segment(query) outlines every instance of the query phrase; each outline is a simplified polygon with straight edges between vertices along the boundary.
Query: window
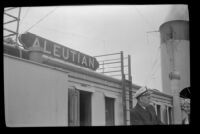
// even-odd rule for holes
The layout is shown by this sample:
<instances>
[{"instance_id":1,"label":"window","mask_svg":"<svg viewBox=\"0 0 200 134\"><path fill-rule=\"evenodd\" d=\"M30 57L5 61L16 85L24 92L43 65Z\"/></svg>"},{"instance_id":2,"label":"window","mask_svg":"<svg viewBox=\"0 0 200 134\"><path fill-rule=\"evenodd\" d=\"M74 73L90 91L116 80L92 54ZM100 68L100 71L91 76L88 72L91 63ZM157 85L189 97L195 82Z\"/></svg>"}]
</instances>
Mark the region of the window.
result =
<instances>
[{"instance_id":1,"label":"window","mask_svg":"<svg viewBox=\"0 0 200 134\"><path fill-rule=\"evenodd\" d=\"M115 125L114 120L114 98L105 97L105 107L106 121L106 126L114 126Z\"/></svg>"}]
</instances>

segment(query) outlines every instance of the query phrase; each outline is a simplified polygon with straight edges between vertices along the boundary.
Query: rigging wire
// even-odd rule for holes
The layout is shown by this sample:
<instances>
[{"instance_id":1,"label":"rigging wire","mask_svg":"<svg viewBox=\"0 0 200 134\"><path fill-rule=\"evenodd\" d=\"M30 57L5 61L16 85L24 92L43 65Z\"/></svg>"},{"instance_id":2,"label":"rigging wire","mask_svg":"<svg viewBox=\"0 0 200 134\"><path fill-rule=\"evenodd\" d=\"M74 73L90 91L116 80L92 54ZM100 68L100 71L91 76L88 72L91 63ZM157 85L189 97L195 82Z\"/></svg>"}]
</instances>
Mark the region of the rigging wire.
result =
<instances>
[{"instance_id":1,"label":"rigging wire","mask_svg":"<svg viewBox=\"0 0 200 134\"><path fill-rule=\"evenodd\" d=\"M97 39L85 36L86 35L78 34L76 33L63 31L54 29L53 28L41 27L42 29L51 31L56 32L59 34L66 35L67 36L68 35L72 36L76 38L82 38L86 40L90 40L91 41L92 40L98 42L102 43L101 42L105 43L103 42L104 40Z\"/></svg>"},{"instance_id":2,"label":"rigging wire","mask_svg":"<svg viewBox=\"0 0 200 134\"><path fill-rule=\"evenodd\" d=\"M30 10L30 7L28 7L25 14L22 19L21 18L20 25L21 25L24 19L27 15Z\"/></svg>"},{"instance_id":3,"label":"rigging wire","mask_svg":"<svg viewBox=\"0 0 200 134\"><path fill-rule=\"evenodd\" d=\"M144 17L144 16L139 10L136 6L135 8L134 8L141 17L142 18L143 18L143 19L147 25L148 25L152 28L154 29L154 26L150 23L149 22L146 18L147 17Z\"/></svg>"},{"instance_id":4,"label":"rigging wire","mask_svg":"<svg viewBox=\"0 0 200 134\"><path fill-rule=\"evenodd\" d=\"M157 51L154 62L152 65L152 69L151 67L152 71L151 69L152 72L155 67L157 62L158 64L159 58L160 47L158 47Z\"/></svg>"},{"instance_id":5,"label":"rigging wire","mask_svg":"<svg viewBox=\"0 0 200 134\"><path fill-rule=\"evenodd\" d=\"M153 72L153 70L155 67L156 63L158 63L159 58L160 46L158 46L156 50L156 53L154 57L156 58L152 58L152 64L151 68L149 72L149 74L146 79L145 84L146 86L148 84L149 80L150 80L152 75L154 74L150 72ZM148 45L149 43L149 41L147 40ZM148 40L148 35L147 38ZM153 60L154 59L156 60ZM156 72L156 71L155 70L155 72Z\"/></svg>"},{"instance_id":6,"label":"rigging wire","mask_svg":"<svg viewBox=\"0 0 200 134\"><path fill-rule=\"evenodd\" d=\"M26 12L22 18L21 20L20 18L19 25L20 26L22 25L22 23L30 10L30 7L28 7L26 11ZM19 34L20 32L20 28L19 26Z\"/></svg>"},{"instance_id":7,"label":"rigging wire","mask_svg":"<svg viewBox=\"0 0 200 134\"><path fill-rule=\"evenodd\" d=\"M157 65L154 70L154 72L153 70L151 75L154 76L158 70L159 68L159 64L155 64ZM158 63L158 62L157 61L157 63Z\"/></svg>"},{"instance_id":8,"label":"rigging wire","mask_svg":"<svg viewBox=\"0 0 200 134\"><path fill-rule=\"evenodd\" d=\"M159 70L160 66L159 67L160 63L159 65L159 61L158 57L159 58L157 55L157 62L155 63L158 63L158 64L153 64L158 66L155 67L154 65L155 70L154 68L154 72L153 70L150 76L149 75L150 78L148 79L152 80L153 77L153 79L158 77L155 77L157 71Z\"/></svg>"},{"instance_id":9,"label":"rigging wire","mask_svg":"<svg viewBox=\"0 0 200 134\"><path fill-rule=\"evenodd\" d=\"M155 63L158 63L159 59L159 52L160 48L159 50L160 47L158 47L157 52L155 58L155 59L149 72L149 77L148 75L147 80L148 82L151 78L151 75L152 77L157 70L156 68L156 71L155 71L154 72L153 74L153 70L157 64ZM147 83L147 82L146 81L146 83Z\"/></svg>"},{"instance_id":10,"label":"rigging wire","mask_svg":"<svg viewBox=\"0 0 200 134\"><path fill-rule=\"evenodd\" d=\"M150 79L152 75L151 72L154 68L158 60L159 46L156 54L155 57L156 60L152 60L152 66L149 72L149 74L146 79L145 84L146 86L147 84ZM134 8L140 16L144 21L148 27L154 29L154 26L147 20L149 19L145 19L147 18L141 13L137 7ZM148 38L148 34L147 37L147 44L150 44ZM159 32L155 30L153 31L150 32Z\"/></svg>"},{"instance_id":11,"label":"rigging wire","mask_svg":"<svg viewBox=\"0 0 200 134\"><path fill-rule=\"evenodd\" d=\"M47 14L34 24L28 29L23 33L26 33L27 32L37 25L43 20L55 11L58 7L57 7L51 11Z\"/></svg>"}]
</instances>

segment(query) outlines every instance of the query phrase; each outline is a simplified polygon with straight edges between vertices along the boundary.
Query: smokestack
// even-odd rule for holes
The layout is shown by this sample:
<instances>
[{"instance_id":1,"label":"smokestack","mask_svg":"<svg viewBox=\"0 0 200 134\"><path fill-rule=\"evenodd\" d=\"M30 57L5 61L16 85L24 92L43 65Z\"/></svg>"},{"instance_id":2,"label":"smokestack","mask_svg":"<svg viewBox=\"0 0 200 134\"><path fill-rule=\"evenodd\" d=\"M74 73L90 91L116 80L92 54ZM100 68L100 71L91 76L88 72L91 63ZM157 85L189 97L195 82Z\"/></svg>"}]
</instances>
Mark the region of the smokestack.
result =
<instances>
[{"instance_id":1,"label":"smokestack","mask_svg":"<svg viewBox=\"0 0 200 134\"><path fill-rule=\"evenodd\" d=\"M165 22L176 20L182 20L189 21L189 19L188 6L186 5L172 5L170 10L168 14L165 19Z\"/></svg>"},{"instance_id":2,"label":"smokestack","mask_svg":"<svg viewBox=\"0 0 200 134\"><path fill-rule=\"evenodd\" d=\"M181 114L180 99L179 94L180 90L186 87L190 87L190 55L189 26L189 20L188 9L187 5L172 5L171 10L167 16L165 22L159 28L161 40L161 60L162 66L161 64L162 76L162 83L163 91L173 96L173 100L174 124L181 124L182 119L181 118Z\"/></svg>"}]
</instances>

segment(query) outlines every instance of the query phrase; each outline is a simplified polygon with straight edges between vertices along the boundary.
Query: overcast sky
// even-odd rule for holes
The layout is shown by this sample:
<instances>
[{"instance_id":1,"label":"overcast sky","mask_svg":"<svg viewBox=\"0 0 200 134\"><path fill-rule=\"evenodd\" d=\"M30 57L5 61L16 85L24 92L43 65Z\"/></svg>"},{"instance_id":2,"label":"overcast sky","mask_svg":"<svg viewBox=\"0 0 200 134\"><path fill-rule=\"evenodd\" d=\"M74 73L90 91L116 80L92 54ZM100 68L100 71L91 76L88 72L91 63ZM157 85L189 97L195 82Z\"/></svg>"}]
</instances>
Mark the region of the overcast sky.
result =
<instances>
[{"instance_id":1,"label":"overcast sky","mask_svg":"<svg viewBox=\"0 0 200 134\"><path fill-rule=\"evenodd\" d=\"M161 86L160 73L160 59L159 49L160 41L158 29L161 24L174 18L170 16L172 8L183 14L187 6L183 5L175 8L171 5L99 5L93 6L74 6L40 7L23 7L21 13L21 17L19 32L22 33L31 28L29 32L33 33L68 47L92 56L113 53L117 53L123 50L125 55L131 55L132 76L134 85L146 86L160 90Z\"/></svg>"}]
</instances>

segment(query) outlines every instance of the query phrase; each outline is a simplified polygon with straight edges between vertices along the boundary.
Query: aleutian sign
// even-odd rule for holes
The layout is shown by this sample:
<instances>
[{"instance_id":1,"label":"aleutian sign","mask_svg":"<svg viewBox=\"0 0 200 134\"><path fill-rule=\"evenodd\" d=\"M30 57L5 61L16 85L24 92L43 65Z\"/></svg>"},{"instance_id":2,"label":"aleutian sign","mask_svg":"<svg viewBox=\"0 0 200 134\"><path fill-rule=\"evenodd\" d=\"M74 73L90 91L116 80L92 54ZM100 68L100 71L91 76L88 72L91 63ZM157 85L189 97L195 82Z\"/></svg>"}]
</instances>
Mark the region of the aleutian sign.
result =
<instances>
[{"instance_id":1,"label":"aleutian sign","mask_svg":"<svg viewBox=\"0 0 200 134\"><path fill-rule=\"evenodd\" d=\"M20 35L19 38L20 43L26 48L35 47L40 47L43 49L43 53L44 53L49 56L60 59L64 61L69 62L75 64L79 66L85 67L90 69L95 70L99 67L99 64L96 58L89 56L80 52L64 46L58 44L54 42L41 37L37 36L34 34L28 32Z\"/></svg>"}]
</instances>

